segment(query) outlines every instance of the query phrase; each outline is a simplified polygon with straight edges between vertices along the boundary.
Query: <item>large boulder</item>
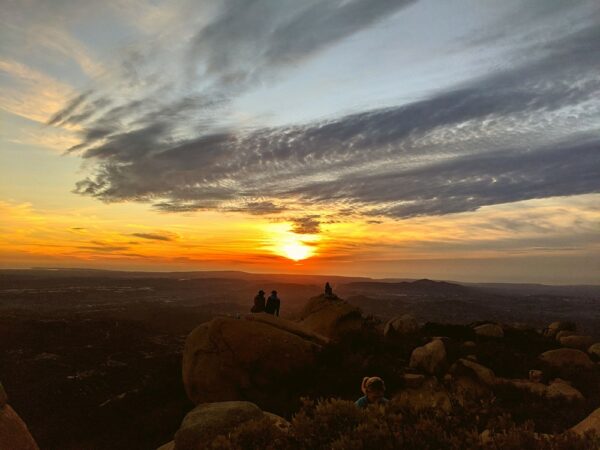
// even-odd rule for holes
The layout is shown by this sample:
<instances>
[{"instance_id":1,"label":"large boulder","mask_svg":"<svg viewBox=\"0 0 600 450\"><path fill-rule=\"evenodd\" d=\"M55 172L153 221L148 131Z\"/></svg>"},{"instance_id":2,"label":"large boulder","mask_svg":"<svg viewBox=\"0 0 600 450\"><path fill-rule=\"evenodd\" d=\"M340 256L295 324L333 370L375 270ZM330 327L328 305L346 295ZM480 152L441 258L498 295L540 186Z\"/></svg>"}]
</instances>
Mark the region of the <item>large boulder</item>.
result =
<instances>
[{"instance_id":1,"label":"large boulder","mask_svg":"<svg viewBox=\"0 0 600 450\"><path fill-rule=\"evenodd\" d=\"M466 359L459 359L453 366L451 369L451 373L459 375L465 375L470 376L487 386L493 386L496 382L496 378L494 372L490 369L476 362Z\"/></svg>"},{"instance_id":2,"label":"large boulder","mask_svg":"<svg viewBox=\"0 0 600 450\"><path fill-rule=\"evenodd\" d=\"M600 408L595 409L591 414L576 425L571 428L571 430L578 434L582 435L589 431L595 431L597 435L600 435Z\"/></svg>"},{"instance_id":3,"label":"large boulder","mask_svg":"<svg viewBox=\"0 0 600 450\"><path fill-rule=\"evenodd\" d=\"M490 388L484 384L471 374L464 374L460 372L445 375L446 383L453 386L453 389L456 394L456 400L464 406L468 403L470 399L484 397L490 394L491 392Z\"/></svg>"},{"instance_id":4,"label":"large boulder","mask_svg":"<svg viewBox=\"0 0 600 450\"><path fill-rule=\"evenodd\" d=\"M447 362L447 357L445 347L442 341L438 339L436 339L424 346L415 348L411 355L409 365L412 368L417 369L429 374L440 374L445 369Z\"/></svg>"},{"instance_id":5,"label":"large boulder","mask_svg":"<svg viewBox=\"0 0 600 450\"><path fill-rule=\"evenodd\" d=\"M553 367L558 368L578 367L583 368L591 368L593 364L588 355L582 351L576 349L564 348L559 348L561 349L550 350L541 354L538 358L545 363Z\"/></svg>"},{"instance_id":6,"label":"large boulder","mask_svg":"<svg viewBox=\"0 0 600 450\"><path fill-rule=\"evenodd\" d=\"M291 427L291 423L282 417L272 413L266 411L262 411L264 416L269 418L275 426L276 427L285 432L289 431L290 427Z\"/></svg>"},{"instance_id":7,"label":"large boulder","mask_svg":"<svg viewBox=\"0 0 600 450\"><path fill-rule=\"evenodd\" d=\"M330 343L330 339L305 327L298 323L269 314L265 313L252 313L245 316L246 320L261 322L291 333L314 342L320 345L325 345Z\"/></svg>"},{"instance_id":8,"label":"large boulder","mask_svg":"<svg viewBox=\"0 0 600 450\"><path fill-rule=\"evenodd\" d=\"M495 338L500 338L504 337L504 333L503 329L500 325L492 323L486 323L488 324L483 324L475 327L474 329L475 333L479 336Z\"/></svg>"},{"instance_id":9,"label":"large boulder","mask_svg":"<svg viewBox=\"0 0 600 450\"><path fill-rule=\"evenodd\" d=\"M565 347L574 348L586 351L594 342L594 340L591 336L577 335L570 335L568 336L564 336L559 339L560 344Z\"/></svg>"},{"instance_id":10,"label":"large boulder","mask_svg":"<svg viewBox=\"0 0 600 450\"><path fill-rule=\"evenodd\" d=\"M214 438L219 435L227 435L241 424L247 421L255 419L259 419L263 417L263 411L254 403L242 401L233 401L229 402L207 403L199 405L185 416L181 425L175 436L175 450L195 450L207 447Z\"/></svg>"},{"instance_id":11,"label":"large boulder","mask_svg":"<svg viewBox=\"0 0 600 450\"><path fill-rule=\"evenodd\" d=\"M551 383L546 390L546 396L551 399L563 399L569 401L583 401L584 398L580 391L571 386L570 384L565 381L561 379L554 379Z\"/></svg>"},{"instance_id":12,"label":"large boulder","mask_svg":"<svg viewBox=\"0 0 600 450\"><path fill-rule=\"evenodd\" d=\"M558 332L565 330L566 331L575 331L576 327L574 323L566 321L557 321L552 323L547 327L543 331L544 336L554 338Z\"/></svg>"},{"instance_id":13,"label":"large boulder","mask_svg":"<svg viewBox=\"0 0 600 450\"><path fill-rule=\"evenodd\" d=\"M561 331L560 331L555 335L555 339L559 342L562 337L565 337L574 335L578 334L575 331L563 330Z\"/></svg>"},{"instance_id":14,"label":"large boulder","mask_svg":"<svg viewBox=\"0 0 600 450\"><path fill-rule=\"evenodd\" d=\"M335 298L328 298L323 295L310 299L303 309L300 316L300 324L316 333L323 335L330 339L337 340L346 335L356 333L361 331L363 326L363 319L360 309L351 305L345 301Z\"/></svg>"},{"instance_id":15,"label":"large boulder","mask_svg":"<svg viewBox=\"0 0 600 450\"><path fill-rule=\"evenodd\" d=\"M498 383L512 386L520 390L529 392L542 398L555 399L560 399L570 401L583 401L584 399L583 395L578 390L574 388L567 382L561 379L557 378L548 385L535 381L515 379L498 379Z\"/></svg>"},{"instance_id":16,"label":"large boulder","mask_svg":"<svg viewBox=\"0 0 600 450\"><path fill-rule=\"evenodd\" d=\"M499 379L499 383L510 385L517 389L531 393L537 395L541 397L545 397L547 392L547 387L544 383L534 381L518 379Z\"/></svg>"},{"instance_id":17,"label":"large boulder","mask_svg":"<svg viewBox=\"0 0 600 450\"><path fill-rule=\"evenodd\" d=\"M384 336L387 338L392 338L396 336L401 336L414 333L419 330L419 325L416 319L410 314L403 314L405 315L398 316L390 320L385 324L384 331Z\"/></svg>"},{"instance_id":18,"label":"large boulder","mask_svg":"<svg viewBox=\"0 0 600 450\"><path fill-rule=\"evenodd\" d=\"M597 360L600 360L600 341L599 343L595 343L590 346L587 350L590 355Z\"/></svg>"},{"instance_id":19,"label":"large boulder","mask_svg":"<svg viewBox=\"0 0 600 450\"><path fill-rule=\"evenodd\" d=\"M197 327L188 337L186 341L183 356L182 372L184 385L189 398L195 403L234 400L252 400L271 409L293 398L290 386L297 382L305 372L315 365L316 353L322 348L314 342L287 331L262 322L219 317Z\"/></svg>"},{"instance_id":20,"label":"large boulder","mask_svg":"<svg viewBox=\"0 0 600 450\"><path fill-rule=\"evenodd\" d=\"M24 422L12 408L11 406L6 403L0 407L0 449L13 450L40 450Z\"/></svg>"}]
</instances>

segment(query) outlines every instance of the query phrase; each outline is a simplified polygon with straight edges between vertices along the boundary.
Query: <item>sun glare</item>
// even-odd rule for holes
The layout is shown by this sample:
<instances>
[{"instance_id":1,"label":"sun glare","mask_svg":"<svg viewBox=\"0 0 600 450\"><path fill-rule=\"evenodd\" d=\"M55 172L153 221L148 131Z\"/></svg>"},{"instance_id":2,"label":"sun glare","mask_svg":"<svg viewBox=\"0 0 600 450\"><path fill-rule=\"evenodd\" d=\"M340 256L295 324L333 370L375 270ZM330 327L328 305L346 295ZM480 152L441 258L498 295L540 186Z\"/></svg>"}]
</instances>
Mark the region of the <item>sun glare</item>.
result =
<instances>
[{"instance_id":1,"label":"sun glare","mask_svg":"<svg viewBox=\"0 0 600 450\"><path fill-rule=\"evenodd\" d=\"M296 240L282 245L281 249L284 256L292 260L297 261L306 259L313 255L313 249L300 241Z\"/></svg>"},{"instance_id":2,"label":"sun glare","mask_svg":"<svg viewBox=\"0 0 600 450\"><path fill-rule=\"evenodd\" d=\"M317 245L320 240L320 236L315 234L297 234L290 231L290 226L286 223L278 223L276 224L269 224L266 228L269 236L266 247L270 251L278 255L296 262L310 258L316 255L317 251Z\"/></svg>"}]
</instances>

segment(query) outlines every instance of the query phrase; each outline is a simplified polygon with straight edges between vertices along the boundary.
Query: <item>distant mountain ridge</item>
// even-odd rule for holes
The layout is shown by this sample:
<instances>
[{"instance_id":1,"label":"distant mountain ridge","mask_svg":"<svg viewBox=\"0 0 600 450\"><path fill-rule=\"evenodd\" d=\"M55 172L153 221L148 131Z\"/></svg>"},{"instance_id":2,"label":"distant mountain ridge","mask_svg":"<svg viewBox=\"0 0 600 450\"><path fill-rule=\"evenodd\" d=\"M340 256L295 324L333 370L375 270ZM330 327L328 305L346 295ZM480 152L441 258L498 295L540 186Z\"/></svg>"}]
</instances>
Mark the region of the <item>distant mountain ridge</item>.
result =
<instances>
[{"instance_id":1,"label":"distant mountain ridge","mask_svg":"<svg viewBox=\"0 0 600 450\"><path fill-rule=\"evenodd\" d=\"M410 294L426 294L430 295L435 294L445 295L454 294L468 294L472 289L459 284L442 281L436 281L428 279L421 279L416 281L388 282L371 281L365 282L352 282L344 285L344 289L368 292L403 293Z\"/></svg>"},{"instance_id":2,"label":"distant mountain ridge","mask_svg":"<svg viewBox=\"0 0 600 450\"><path fill-rule=\"evenodd\" d=\"M25 279L38 278L102 278L125 279L204 279L208 278L233 279L257 282L269 282L306 283L318 285L328 282L332 283L336 289L343 288L376 290L379 285L388 292L395 289L402 292L408 291L428 293L445 290L446 294L465 294L478 290L498 294L574 296L600 298L600 285L551 285L531 283L478 283L447 280L441 281L426 279L382 278L342 276L338 275L287 274L265 273L255 273L231 270L217 271L171 271L167 272L145 271L127 271L83 268L67 268L36 267L28 269L0 269L0 290L2 286L2 280L8 278L12 279L21 277Z\"/></svg>"}]
</instances>

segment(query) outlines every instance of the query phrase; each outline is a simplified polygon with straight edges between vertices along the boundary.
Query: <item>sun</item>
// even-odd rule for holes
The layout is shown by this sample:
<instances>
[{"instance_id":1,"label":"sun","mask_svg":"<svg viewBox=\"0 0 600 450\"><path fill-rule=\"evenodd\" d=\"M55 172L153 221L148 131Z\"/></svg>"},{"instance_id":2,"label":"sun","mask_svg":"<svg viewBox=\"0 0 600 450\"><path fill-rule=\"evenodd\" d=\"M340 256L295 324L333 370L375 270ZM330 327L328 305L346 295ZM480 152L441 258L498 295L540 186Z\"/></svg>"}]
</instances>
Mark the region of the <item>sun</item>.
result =
<instances>
[{"instance_id":1,"label":"sun","mask_svg":"<svg viewBox=\"0 0 600 450\"><path fill-rule=\"evenodd\" d=\"M319 244L321 236L317 234L299 234L292 231L289 223L282 222L268 224L265 228L266 236L264 249L270 252L296 262L308 259L318 254Z\"/></svg>"},{"instance_id":2,"label":"sun","mask_svg":"<svg viewBox=\"0 0 600 450\"><path fill-rule=\"evenodd\" d=\"M313 248L305 244L299 240L293 240L281 246L281 253L286 257L291 260L298 261L306 259L313 255Z\"/></svg>"}]
</instances>

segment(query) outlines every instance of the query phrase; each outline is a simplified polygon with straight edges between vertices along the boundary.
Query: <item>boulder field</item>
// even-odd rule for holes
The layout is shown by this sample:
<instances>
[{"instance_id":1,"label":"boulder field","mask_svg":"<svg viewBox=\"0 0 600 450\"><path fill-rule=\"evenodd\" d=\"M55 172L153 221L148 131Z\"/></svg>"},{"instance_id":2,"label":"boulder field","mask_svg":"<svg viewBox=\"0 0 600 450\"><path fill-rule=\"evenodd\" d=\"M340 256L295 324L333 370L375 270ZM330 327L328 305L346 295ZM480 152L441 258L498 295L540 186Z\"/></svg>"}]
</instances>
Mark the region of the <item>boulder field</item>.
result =
<instances>
[{"instance_id":1,"label":"boulder field","mask_svg":"<svg viewBox=\"0 0 600 450\"><path fill-rule=\"evenodd\" d=\"M242 318L218 317L197 327L187 338L183 354L182 372L185 390L196 406L184 419L172 442L164 445L160 450L183 450L200 448L216 436L228 433L245 421L269 418L284 430L290 425L285 419L262 410L277 411L273 406L296 401L303 383L312 378L305 376L318 369L319 357L348 337L359 341L368 326L359 309L340 299L321 296L310 299L296 321L263 314L250 314ZM598 345L586 336L577 335L571 322L555 322L539 333L529 327L523 330L495 323L479 323L468 326L448 325L419 327L417 320L409 315L401 315L371 329L382 344L401 350L403 342L411 343L404 363L394 372L399 374L393 394L395 400L418 410L433 407L446 411L452 410L450 392L461 392L466 398L491 392L502 386L531 395L543 402L563 402L587 413L596 401L592 390L581 389L577 383L561 374L598 374ZM523 351L529 351L528 364L519 372L526 378L507 377L502 366L494 365L495 348L504 353L518 335L536 342L515 353L521 360ZM600 409L570 429L580 434L589 429L599 430ZM446 329L465 338L432 335L428 330L440 331ZM540 353L531 353L533 348L541 348ZM586 392L592 392L592 401L586 396Z\"/></svg>"}]
</instances>

